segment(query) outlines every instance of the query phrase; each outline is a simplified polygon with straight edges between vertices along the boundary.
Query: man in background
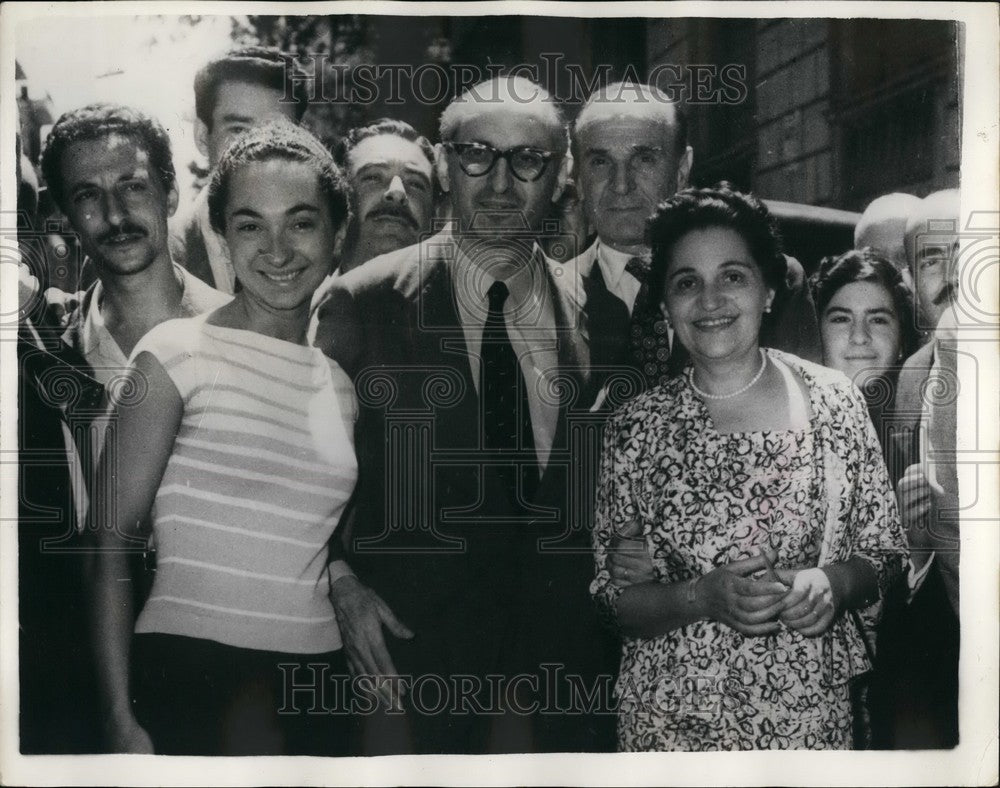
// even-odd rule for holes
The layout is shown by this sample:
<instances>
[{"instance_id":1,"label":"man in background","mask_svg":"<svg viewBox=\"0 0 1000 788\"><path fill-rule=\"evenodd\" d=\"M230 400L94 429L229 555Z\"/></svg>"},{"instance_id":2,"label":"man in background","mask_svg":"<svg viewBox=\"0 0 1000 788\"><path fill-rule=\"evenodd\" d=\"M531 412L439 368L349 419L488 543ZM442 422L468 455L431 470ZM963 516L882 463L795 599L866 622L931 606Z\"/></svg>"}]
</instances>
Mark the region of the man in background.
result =
<instances>
[{"instance_id":1,"label":"man in background","mask_svg":"<svg viewBox=\"0 0 1000 788\"><path fill-rule=\"evenodd\" d=\"M879 667L873 687L873 745L901 749L953 748L958 742L959 576L959 514L957 471L954 460L957 420L957 382L956 315L959 191L954 189L936 192L921 200L907 220L905 238L907 260L914 285L918 328L928 332L928 342L906 361L898 379L894 415L896 434L892 437L910 462L896 490L911 552L908 602L895 616L887 616L879 640Z\"/></svg>"},{"instance_id":2,"label":"man in background","mask_svg":"<svg viewBox=\"0 0 1000 788\"><path fill-rule=\"evenodd\" d=\"M687 142L687 122L679 106L654 86L635 83L613 83L591 94L574 124L572 140L576 179L586 216L598 236L594 244L565 266L582 277L593 365L608 374L613 366L621 372L636 371L641 377L640 389L658 382L682 364L687 351L672 346L672 331L660 309L648 303L645 283L651 259L646 236L646 222L660 202L688 186L694 154ZM761 342L817 362L821 356L817 319L799 262L787 257L789 289L782 305L776 304L770 330L766 328Z\"/></svg>"},{"instance_id":3,"label":"man in background","mask_svg":"<svg viewBox=\"0 0 1000 788\"><path fill-rule=\"evenodd\" d=\"M855 228L854 235L854 248L859 249L871 247L879 251L902 272L908 284L912 285L907 258L905 238L908 219L920 209L921 199L913 195L897 192L875 198L865 209Z\"/></svg>"},{"instance_id":4,"label":"man in background","mask_svg":"<svg viewBox=\"0 0 1000 788\"><path fill-rule=\"evenodd\" d=\"M355 197L355 219L348 231L344 254L339 265L339 273L343 274L377 256L415 244L429 230L434 210L436 193L434 176L435 154L431 143L406 122L390 119L381 119L371 124L351 130L345 139L339 163L343 165Z\"/></svg>"},{"instance_id":5,"label":"man in background","mask_svg":"<svg viewBox=\"0 0 1000 788\"><path fill-rule=\"evenodd\" d=\"M288 54L271 48L253 46L233 50L209 63L197 73L194 83L196 118L194 131L197 149L208 159L209 167L213 170L230 142L243 131L271 120L284 118L296 123L300 122L308 106L307 98L302 87L305 75ZM171 223L170 246L174 260L186 269L221 292L232 294L236 284L234 271L224 239L212 229L208 218L207 191L205 186L190 206L178 214ZM286 84L290 86L293 100L286 100Z\"/></svg>"},{"instance_id":6,"label":"man in background","mask_svg":"<svg viewBox=\"0 0 1000 788\"><path fill-rule=\"evenodd\" d=\"M64 114L52 129L42 156L42 171L48 187L96 269L98 281L85 292L78 306L69 313L63 340L84 356L94 377L103 384L125 370L130 352L149 329L168 319L193 316L221 306L230 299L173 263L168 243L168 219L177 210L178 194L169 139L163 127L154 119L128 107L110 104L95 104Z\"/></svg>"}]
</instances>

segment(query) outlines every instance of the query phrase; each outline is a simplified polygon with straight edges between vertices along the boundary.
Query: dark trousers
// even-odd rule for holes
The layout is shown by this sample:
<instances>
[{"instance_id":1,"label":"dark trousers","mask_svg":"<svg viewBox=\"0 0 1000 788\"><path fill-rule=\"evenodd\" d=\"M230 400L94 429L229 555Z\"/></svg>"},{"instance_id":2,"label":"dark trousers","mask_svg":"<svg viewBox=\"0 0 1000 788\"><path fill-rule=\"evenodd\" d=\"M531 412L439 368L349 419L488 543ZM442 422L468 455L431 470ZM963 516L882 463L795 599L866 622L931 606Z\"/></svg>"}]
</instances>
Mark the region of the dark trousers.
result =
<instances>
[{"instance_id":1,"label":"dark trousers","mask_svg":"<svg viewBox=\"0 0 1000 788\"><path fill-rule=\"evenodd\" d=\"M872 730L872 748L877 749L938 749L955 747L958 742L958 693L959 623L948 601L939 572L935 565L910 605L887 611L879 631L876 669L873 675L869 696Z\"/></svg>"},{"instance_id":2,"label":"dark trousers","mask_svg":"<svg viewBox=\"0 0 1000 788\"><path fill-rule=\"evenodd\" d=\"M162 634L137 634L133 640L132 689L138 721L151 736L157 753L195 755L295 755L340 756L349 753L351 729L350 702L343 695L347 670L342 652L306 655L237 648L204 639Z\"/></svg>"}]
</instances>

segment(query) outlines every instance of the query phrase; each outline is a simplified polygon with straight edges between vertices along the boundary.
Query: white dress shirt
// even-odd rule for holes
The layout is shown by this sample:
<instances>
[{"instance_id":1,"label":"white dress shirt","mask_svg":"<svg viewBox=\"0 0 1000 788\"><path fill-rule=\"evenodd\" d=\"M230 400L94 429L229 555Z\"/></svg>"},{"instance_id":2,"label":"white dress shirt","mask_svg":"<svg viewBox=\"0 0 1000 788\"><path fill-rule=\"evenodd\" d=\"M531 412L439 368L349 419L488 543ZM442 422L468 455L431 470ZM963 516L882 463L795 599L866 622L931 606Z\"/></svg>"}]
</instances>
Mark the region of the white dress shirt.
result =
<instances>
[{"instance_id":1,"label":"white dress shirt","mask_svg":"<svg viewBox=\"0 0 1000 788\"><path fill-rule=\"evenodd\" d=\"M549 457L557 425L560 403L554 393L554 383L559 373L559 364L555 312L549 285L548 273L544 267L550 265L536 243L529 263L504 280L510 292L503 310L512 347L518 358L525 381L535 447L540 470L544 471ZM467 257L455 243L454 254L449 261L458 315L462 325L469 354L470 369L477 392L481 389L481 353L483 333L489 310L487 291L498 279L482 265L483 256Z\"/></svg>"}]
</instances>

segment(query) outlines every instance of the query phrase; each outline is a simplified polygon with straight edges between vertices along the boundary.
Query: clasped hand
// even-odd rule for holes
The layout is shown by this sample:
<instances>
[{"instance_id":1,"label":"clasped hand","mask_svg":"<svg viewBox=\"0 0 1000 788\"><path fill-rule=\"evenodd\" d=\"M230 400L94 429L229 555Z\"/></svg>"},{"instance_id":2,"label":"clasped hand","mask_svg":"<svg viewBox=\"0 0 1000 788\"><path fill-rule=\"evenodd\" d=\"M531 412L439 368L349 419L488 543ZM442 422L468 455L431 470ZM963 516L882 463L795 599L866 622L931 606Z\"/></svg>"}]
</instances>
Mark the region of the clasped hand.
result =
<instances>
[{"instance_id":1,"label":"clasped hand","mask_svg":"<svg viewBox=\"0 0 1000 788\"><path fill-rule=\"evenodd\" d=\"M751 579L751 575L767 568L767 563L762 555L732 562L709 572L697 581L704 599L707 615L746 635L756 636L777 633L783 624L807 637L815 637L824 633L834 621L838 609L827 574L820 568L790 570L784 569L775 570L779 582L769 579ZM775 555L774 550L768 550L768 559L773 563Z\"/></svg>"},{"instance_id":2,"label":"clasped hand","mask_svg":"<svg viewBox=\"0 0 1000 788\"><path fill-rule=\"evenodd\" d=\"M753 575L768 569L768 560L773 564L777 557L773 549L765 549L767 560L760 555L726 564L709 572L697 580L695 587L695 599L705 616L725 624L745 635L756 636L777 633L784 625L808 637L814 637L826 632L838 614L838 604L826 573L821 568L775 569L778 582L771 578L753 579ZM632 522L618 533L609 547L608 568L612 580L619 588L655 580L652 561L641 535L641 527Z\"/></svg>"}]
</instances>

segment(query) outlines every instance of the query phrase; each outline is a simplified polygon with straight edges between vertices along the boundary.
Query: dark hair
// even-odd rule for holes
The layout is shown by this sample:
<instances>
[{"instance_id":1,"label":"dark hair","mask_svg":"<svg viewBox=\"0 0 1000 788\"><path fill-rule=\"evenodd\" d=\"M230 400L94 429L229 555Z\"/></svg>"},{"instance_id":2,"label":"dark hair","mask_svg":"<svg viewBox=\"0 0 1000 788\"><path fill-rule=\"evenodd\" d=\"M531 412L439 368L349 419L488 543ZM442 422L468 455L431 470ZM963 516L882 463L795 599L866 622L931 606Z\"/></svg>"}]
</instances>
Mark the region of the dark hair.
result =
<instances>
[{"instance_id":1,"label":"dark hair","mask_svg":"<svg viewBox=\"0 0 1000 788\"><path fill-rule=\"evenodd\" d=\"M227 148L213 174L209 184L208 201L210 223L217 232L225 234L225 211L232 174L240 167L255 162L262 162L276 159L307 164L315 171L322 191L325 195L334 227L338 228L351 217L351 203L349 186L341 170L335 163L330 153L310 132L287 121L272 121L247 131L235 139Z\"/></svg>"},{"instance_id":2,"label":"dark hair","mask_svg":"<svg viewBox=\"0 0 1000 788\"><path fill-rule=\"evenodd\" d=\"M211 61L196 73L194 84L196 115L211 132L212 118L220 85L226 81L242 82L259 85L286 93L286 85L290 86L294 101L296 122L301 120L308 106L308 97L305 90L306 74L295 61L292 55L274 48L259 46L249 46L229 51L223 56ZM286 83L286 72L289 67L292 71Z\"/></svg>"},{"instance_id":3,"label":"dark hair","mask_svg":"<svg viewBox=\"0 0 1000 788\"><path fill-rule=\"evenodd\" d=\"M175 172L169 138L163 126L155 119L137 110L126 106L106 103L95 103L63 114L49 133L41 159L41 169L48 189L57 205L63 206L64 197L62 175L62 157L70 145L76 142L98 140L111 135L129 136L142 146L149 155L152 168L158 175L163 187L168 190L175 186Z\"/></svg>"},{"instance_id":4,"label":"dark hair","mask_svg":"<svg viewBox=\"0 0 1000 788\"><path fill-rule=\"evenodd\" d=\"M909 356L917 349L918 337L914 317L914 296L901 271L879 252L871 247L849 251L839 256L830 256L823 259L817 271L809 280L818 315L820 319L834 296L842 287L857 282L873 282L882 286L890 293L900 328L900 345L904 358Z\"/></svg>"},{"instance_id":5,"label":"dark hair","mask_svg":"<svg viewBox=\"0 0 1000 788\"><path fill-rule=\"evenodd\" d=\"M656 308L660 302L665 285L670 249L683 236L692 230L719 227L731 228L742 237L761 272L765 284L776 292L773 306L779 306L786 291L787 262L781 251L781 244L775 221L764 205L753 194L737 192L725 181L710 188L691 188L680 191L660 204L648 222L647 231L652 251L652 262L649 284L650 306Z\"/></svg>"},{"instance_id":6,"label":"dark hair","mask_svg":"<svg viewBox=\"0 0 1000 788\"><path fill-rule=\"evenodd\" d=\"M427 159L433 168L435 163L435 153L433 147L427 138L419 134L409 123L391 118L380 118L366 125L352 128L341 142L335 154L335 160L341 166L346 168L348 155L362 141L369 138L382 135L394 135L416 144Z\"/></svg>"}]
</instances>

